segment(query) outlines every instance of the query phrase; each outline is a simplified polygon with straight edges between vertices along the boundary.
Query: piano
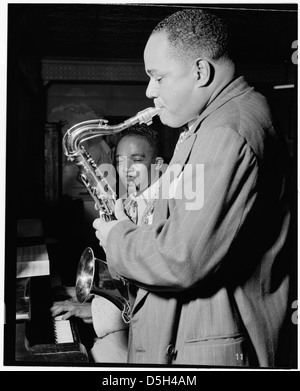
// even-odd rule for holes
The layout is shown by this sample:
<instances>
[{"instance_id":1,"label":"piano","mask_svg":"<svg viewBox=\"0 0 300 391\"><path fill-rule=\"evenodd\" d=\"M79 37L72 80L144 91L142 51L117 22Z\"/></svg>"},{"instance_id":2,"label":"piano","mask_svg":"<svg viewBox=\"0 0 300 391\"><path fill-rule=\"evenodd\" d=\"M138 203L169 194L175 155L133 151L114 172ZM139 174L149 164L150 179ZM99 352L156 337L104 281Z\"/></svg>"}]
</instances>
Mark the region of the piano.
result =
<instances>
[{"instance_id":1,"label":"piano","mask_svg":"<svg viewBox=\"0 0 300 391\"><path fill-rule=\"evenodd\" d=\"M19 220L18 225L18 249L16 277L16 304L14 361L16 365L39 365L57 365L83 365L89 362L89 351L93 345L95 334L92 324L87 324L80 318L72 317L64 321L60 317L53 319L50 309L54 301L60 301L66 299L57 288L61 285L61 277L55 266L55 245L46 244L41 222L37 220Z\"/></svg>"},{"instance_id":2,"label":"piano","mask_svg":"<svg viewBox=\"0 0 300 391\"><path fill-rule=\"evenodd\" d=\"M28 318L16 323L16 361L25 362L27 366L32 361L35 365L39 363L43 365L48 363L61 365L68 364L73 365L88 363L89 359L88 351L92 347L95 334L91 325L83 322L80 318L72 317L67 320L62 320L60 316L53 318L50 311L53 301L61 300L61 297L53 297L51 291L50 276L40 276L30 278L28 282L29 286L26 289L28 295L29 305L29 313Z\"/></svg>"}]
</instances>

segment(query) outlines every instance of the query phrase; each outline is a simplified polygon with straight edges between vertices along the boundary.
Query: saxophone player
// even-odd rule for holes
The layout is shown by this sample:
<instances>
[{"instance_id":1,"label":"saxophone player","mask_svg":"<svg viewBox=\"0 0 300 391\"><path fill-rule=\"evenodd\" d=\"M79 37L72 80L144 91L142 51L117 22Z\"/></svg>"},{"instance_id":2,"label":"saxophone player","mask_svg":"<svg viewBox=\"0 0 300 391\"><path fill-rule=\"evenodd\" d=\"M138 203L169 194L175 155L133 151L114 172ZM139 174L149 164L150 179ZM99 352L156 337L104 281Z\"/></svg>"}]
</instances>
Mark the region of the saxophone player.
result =
<instances>
[{"instance_id":1,"label":"saxophone player","mask_svg":"<svg viewBox=\"0 0 300 391\"><path fill-rule=\"evenodd\" d=\"M276 368L289 365L288 330L289 322L289 300L291 249L289 238L291 223L291 210L289 200L285 150L266 99L247 83L236 67L227 26L221 18L197 8L187 8L171 15L158 24L150 35L144 50L145 69L150 79L146 94L160 110L160 121L171 128L188 127L182 141L175 152L167 170L181 168L171 183L175 191L169 193L168 180L164 188L164 174L161 187L163 196L156 201L152 226L135 226L128 218L118 203L115 210L117 221L106 222L97 218L93 224L97 237L105 250L108 267L115 269L123 279L134 282L138 288L131 315L129 349L129 364L191 365L217 367L255 367ZM200 181L205 187L199 187L200 197L194 203L192 190Z\"/></svg>"}]
</instances>

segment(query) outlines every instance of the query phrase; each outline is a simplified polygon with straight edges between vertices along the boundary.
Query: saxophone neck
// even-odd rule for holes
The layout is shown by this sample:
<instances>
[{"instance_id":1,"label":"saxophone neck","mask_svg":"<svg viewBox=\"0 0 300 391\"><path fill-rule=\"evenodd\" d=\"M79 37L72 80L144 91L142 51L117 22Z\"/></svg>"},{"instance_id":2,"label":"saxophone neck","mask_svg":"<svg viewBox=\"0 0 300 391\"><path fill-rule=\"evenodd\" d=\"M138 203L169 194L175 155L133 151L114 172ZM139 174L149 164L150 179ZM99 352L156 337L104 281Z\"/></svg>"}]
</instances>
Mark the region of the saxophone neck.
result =
<instances>
[{"instance_id":1,"label":"saxophone neck","mask_svg":"<svg viewBox=\"0 0 300 391\"><path fill-rule=\"evenodd\" d=\"M134 116L117 125L108 125L107 123L108 121L104 119L98 119L86 121L79 123L68 129L63 138L63 148L65 155L71 158L75 154L79 152L79 147L81 143L95 137L119 133L120 132L138 123L142 124L145 123L149 125L152 123L152 118L159 113L160 109L155 107L151 107L139 112Z\"/></svg>"}]
</instances>

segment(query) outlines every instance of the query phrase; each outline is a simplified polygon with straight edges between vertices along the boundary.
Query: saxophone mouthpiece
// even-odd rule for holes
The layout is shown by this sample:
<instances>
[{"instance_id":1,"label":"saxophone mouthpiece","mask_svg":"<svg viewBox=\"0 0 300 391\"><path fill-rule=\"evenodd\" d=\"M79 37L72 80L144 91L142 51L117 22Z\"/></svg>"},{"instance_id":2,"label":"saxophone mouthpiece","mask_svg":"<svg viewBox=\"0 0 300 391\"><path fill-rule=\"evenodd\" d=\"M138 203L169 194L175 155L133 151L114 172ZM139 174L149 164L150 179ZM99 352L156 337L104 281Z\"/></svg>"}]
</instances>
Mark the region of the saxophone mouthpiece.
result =
<instances>
[{"instance_id":1,"label":"saxophone mouthpiece","mask_svg":"<svg viewBox=\"0 0 300 391\"><path fill-rule=\"evenodd\" d=\"M133 118L136 124L136 122L139 122L141 124L146 123L144 124L150 125L152 122L152 118L156 115L158 114L161 109L159 108L154 107L150 107L140 112L134 117Z\"/></svg>"}]
</instances>

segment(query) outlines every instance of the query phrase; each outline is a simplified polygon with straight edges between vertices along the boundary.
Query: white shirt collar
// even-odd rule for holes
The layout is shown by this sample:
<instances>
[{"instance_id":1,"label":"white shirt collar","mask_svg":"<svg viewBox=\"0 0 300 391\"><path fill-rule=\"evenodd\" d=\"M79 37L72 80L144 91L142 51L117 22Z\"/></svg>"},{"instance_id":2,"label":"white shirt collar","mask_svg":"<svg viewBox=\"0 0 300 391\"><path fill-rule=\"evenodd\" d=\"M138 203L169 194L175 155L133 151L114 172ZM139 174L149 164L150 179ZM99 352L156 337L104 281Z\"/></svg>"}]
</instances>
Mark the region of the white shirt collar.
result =
<instances>
[{"instance_id":1,"label":"white shirt collar","mask_svg":"<svg viewBox=\"0 0 300 391\"><path fill-rule=\"evenodd\" d=\"M195 124L198 119L198 117L196 117L196 118L188 122L187 126L188 126L189 131L193 128Z\"/></svg>"}]
</instances>

